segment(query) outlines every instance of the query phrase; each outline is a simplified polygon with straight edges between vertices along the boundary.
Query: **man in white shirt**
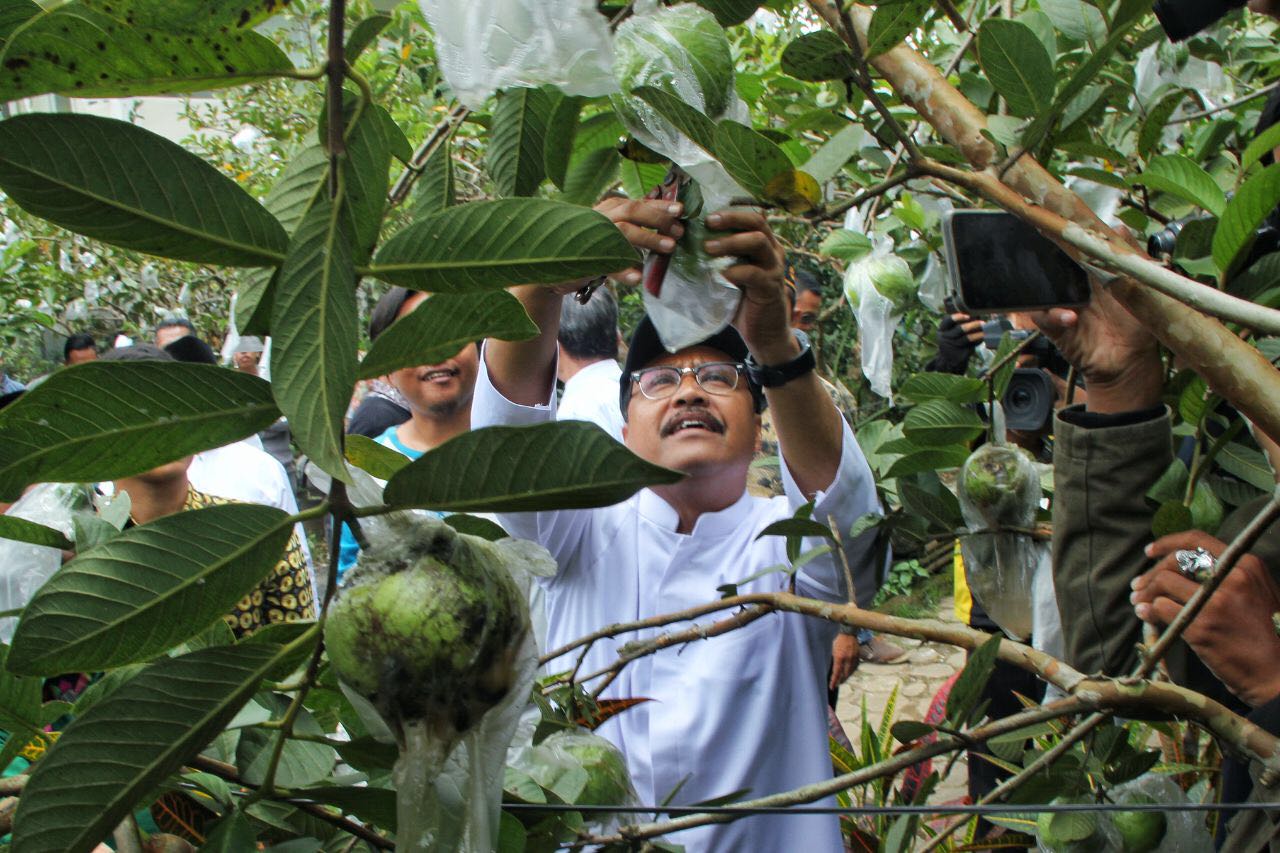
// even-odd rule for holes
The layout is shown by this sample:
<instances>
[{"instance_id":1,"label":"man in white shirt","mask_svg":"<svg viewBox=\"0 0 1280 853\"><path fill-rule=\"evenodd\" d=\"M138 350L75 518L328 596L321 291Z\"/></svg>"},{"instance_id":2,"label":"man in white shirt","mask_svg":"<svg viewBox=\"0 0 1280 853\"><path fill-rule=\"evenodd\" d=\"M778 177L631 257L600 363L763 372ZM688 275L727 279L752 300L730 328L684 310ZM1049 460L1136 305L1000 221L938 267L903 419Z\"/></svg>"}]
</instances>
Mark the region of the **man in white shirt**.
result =
<instances>
[{"instance_id":1,"label":"man in white shirt","mask_svg":"<svg viewBox=\"0 0 1280 853\"><path fill-rule=\"evenodd\" d=\"M617 440L622 441L623 418L617 402L621 369L617 362L620 337L617 326L617 305L612 293L602 287L584 304L575 299L563 299L558 336L558 378L565 385L557 409L557 420L580 420L595 423Z\"/></svg>"},{"instance_id":2,"label":"man in white shirt","mask_svg":"<svg viewBox=\"0 0 1280 853\"><path fill-rule=\"evenodd\" d=\"M749 211L725 211L708 217L707 227L725 233L704 246L710 255L736 257L723 274L745 292L737 326L671 355L662 348L647 318L635 332L619 389L628 448L647 460L688 473L679 483L644 490L611 508L500 515L499 522L513 535L538 541L555 556L560 571L546 582L549 646L555 647L607 625L676 611L716 599L719 585L734 583L742 593L787 590L788 574L768 569L787 565L784 540L757 536L768 524L789 517L805 502L814 501L813 517L839 527L858 600L867 605L876 592L875 535L846 536L859 516L880 511L871 472L851 433L813 372L813 356L791 333L783 277L783 252L762 215ZM649 699L602 724L598 732L622 748L642 803L692 804L747 788L752 798L831 778L824 684L835 625L794 614L771 614L735 631L642 658L625 667L603 696ZM523 287L515 291L543 333L529 342L487 342L473 405L472 426L545 422L553 417L556 341L562 295L581 286L576 281L559 288ZM669 839L691 851L762 850L838 851L843 848L835 815L762 815L673 834ZM598 206L638 248L669 253L682 230L679 203L610 198ZM780 442L786 496L767 500L746 494L746 479L767 400ZM841 560L831 552L806 562L794 575L798 593L839 603L848 596ZM613 663L622 644L689 626L684 623L595 643L579 670L588 673ZM615 276L624 283L638 284L641 274L633 268ZM576 652L552 663L551 668L570 669ZM824 545L822 539L805 539L805 551Z\"/></svg>"}]
</instances>

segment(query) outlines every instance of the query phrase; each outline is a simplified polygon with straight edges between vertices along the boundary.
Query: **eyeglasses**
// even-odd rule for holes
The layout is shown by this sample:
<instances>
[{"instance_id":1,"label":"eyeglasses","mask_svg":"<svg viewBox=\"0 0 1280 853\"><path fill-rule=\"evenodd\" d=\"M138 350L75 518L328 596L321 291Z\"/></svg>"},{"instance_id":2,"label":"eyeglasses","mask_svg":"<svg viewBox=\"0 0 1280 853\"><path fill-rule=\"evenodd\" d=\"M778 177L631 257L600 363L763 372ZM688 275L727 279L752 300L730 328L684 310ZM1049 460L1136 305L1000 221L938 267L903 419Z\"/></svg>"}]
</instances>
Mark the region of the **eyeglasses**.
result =
<instances>
[{"instance_id":1,"label":"eyeglasses","mask_svg":"<svg viewBox=\"0 0 1280 853\"><path fill-rule=\"evenodd\" d=\"M632 372L631 379L638 384L641 392L648 399L657 400L671 396L682 383L684 376L692 374L699 387L707 393L718 395L730 394L736 389L740 375L745 369L745 364L729 362L710 362L691 367L662 366L646 368Z\"/></svg>"}]
</instances>

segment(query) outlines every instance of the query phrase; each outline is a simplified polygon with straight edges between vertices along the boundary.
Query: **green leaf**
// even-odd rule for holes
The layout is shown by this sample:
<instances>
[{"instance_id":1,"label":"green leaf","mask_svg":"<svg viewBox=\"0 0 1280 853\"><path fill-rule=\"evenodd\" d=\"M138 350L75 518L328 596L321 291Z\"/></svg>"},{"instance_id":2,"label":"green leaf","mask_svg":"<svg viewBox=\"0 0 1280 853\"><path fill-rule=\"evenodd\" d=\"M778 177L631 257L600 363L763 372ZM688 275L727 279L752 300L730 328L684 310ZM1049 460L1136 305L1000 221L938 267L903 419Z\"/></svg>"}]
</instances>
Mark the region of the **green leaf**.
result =
<instances>
[{"instance_id":1,"label":"green leaf","mask_svg":"<svg viewBox=\"0 0 1280 853\"><path fill-rule=\"evenodd\" d=\"M408 464L408 458L394 450L379 443L363 435L351 434L345 438L345 452L347 461L378 479L388 480L401 468Z\"/></svg>"},{"instance_id":2,"label":"green leaf","mask_svg":"<svg viewBox=\"0 0 1280 853\"><path fill-rule=\"evenodd\" d=\"M1077 167L1067 170L1069 175L1125 191L1129 190L1130 186L1126 181L1114 172L1109 172L1104 169L1085 167Z\"/></svg>"},{"instance_id":3,"label":"green leaf","mask_svg":"<svg viewBox=\"0 0 1280 853\"><path fill-rule=\"evenodd\" d=\"M748 20L762 4L762 0L696 0L697 4L710 11L714 14L718 23L723 27L727 27L741 24Z\"/></svg>"},{"instance_id":4,"label":"green leaf","mask_svg":"<svg viewBox=\"0 0 1280 853\"><path fill-rule=\"evenodd\" d=\"M77 556L46 582L27 605L13 639L14 654L9 663L16 673L50 675L67 672L93 672L149 659L206 629L253 589L281 558L293 528L285 513L273 507L230 503L167 516L126 530L107 543Z\"/></svg>"},{"instance_id":5,"label":"green leaf","mask_svg":"<svg viewBox=\"0 0 1280 853\"><path fill-rule=\"evenodd\" d=\"M455 512L507 512L598 507L621 502L643 487L677 482L685 475L645 462L608 436L607 432L588 422L567 421L524 427L488 427L459 435L400 470L388 483L383 497L392 507L416 507Z\"/></svg>"},{"instance_id":6,"label":"green leaf","mask_svg":"<svg viewBox=\"0 0 1280 853\"><path fill-rule=\"evenodd\" d=\"M971 440L981 434L985 427L983 421L975 411L945 399L935 399L926 401L910 409L904 420L904 432L907 438L920 445L933 446L945 445Z\"/></svg>"},{"instance_id":7,"label":"green leaf","mask_svg":"<svg viewBox=\"0 0 1280 853\"><path fill-rule=\"evenodd\" d=\"M753 129L733 121L725 120L716 125L714 154L732 178L754 197L765 198L768 194L767 189L771 182L780 175L794 171L785 153L773 142Z\"/></svg>"},{"instance_id":8,"label":"green leaf","mask_svg":"<svg viewBox=\"0 0 1280 853\"><path fill-rule=\"evenodd\" d=\"M968 661L953 685L946 701L946 719L952 727L962 727L970 723L995 666L1002 637L998 634L993 636L969 654Z\"/></svg>"},{"instance_id":9,"label":"green leaf","mask_svg":"<svg viewBox=\"0 0 1280 853\"><path fill-rule=\"evenodd\" d=\"M370 274L394 284L439 293L500 289L518 283L557 283L585 276L617 271L638 264L639 255L622 234L604 215L577 206L539 199L510 199L462 204L415 222L395 235L379 249Z\"/></svg>"},{"instance_id":10,"label":"green leaf","mask_svg":"<svg viewBox=\"0 0 1280 853\"><path fill-rule=\"evenodd\" d=\"M619 163L620 176L625 191L628 196L634 199L642 198L654 187L659 185L665 177L668 167L662 163L652 164L639 162L624 158Z\"/></svg>"},{"instance_id":11,"label":"green leaf","mask_svg":"<svg viewBox=\"0 0 1280 853\"><path fill-rule=\"evenodd\" d=\"M1161 505L1153 517L1152 524L1152 535L1156 538L1175 533L1183 532L1192 528L1193 520L1191 510L1178 499L1168 501Z\"/></svg>"},{"instance_id":12,"label":"green leaf","mask_svg":"<svg viewBox=\"0 0 1280 853\"><path fill-rule=\"evenodd\" d=\"M1048 108L1053 99L1055 79L1052 61L1042 42L1026 24L1012 20L992 18L982 22L978 38L979 61L991 84L1006 101L1011 112L1017 115L1030 117Z\"/></svg>"},{"instance_id":13,"label":"green leaf","mask_svg":"<svg viewBox=\"0 0 1280 853\"><path fill-rule=\"evenodd\" d=\"M983 402L986 398L986 383L981 379L959 375L933 372L925 372L911 376L899 389L900 396L909 401L919 403L934 399L946 400L958 404L971 404Z\"/></svg>"},{"instance_id":14,"label":"green leaf","mask_svg":"<svg viewBox=\"0 0 1280 853\"><path fill-rule=\"evenodd\" d=\"M544 153L546 138L555 103L548 90L518 87L499 92L493 115L493 123L487 155L488 169L500 196L530 196L536 193L538 187L546 176Z\"/></svg>"},{"instance_id":15,"label":"green leaf","mask_svg":"<svg viewBox=\"0 0 1280 853\"><path fill-rule=\"evenodd\" d=\"M883 476L887 479L911 475L927 471L943 470L957 468L962 465L968 457L970 451L965 446L951 446L947 447L927 447L904 455L892 463Z\"/></svg>"},{"instance_id":16,"label":"green leaf","mask_svg":"<svg viewBox=\"0 0 1280 853\"><path fill-rule=\"evenodd\" d=\"M593 206L617 179L621 156L615 148L601 148L573 158L565 178L562 200L575 205Z\"/></svg>"},{"instance_id":17,"label":"green leaf","mask_svg":"<svg viewBox=\"0 0 1280 853\"><path fill-rule=\"evenodd\" d=\"M1137 153L1144 158L1156 151L1161 141L1167 124L1178 107L1189 94L1186 90L1179 89L1164 96L1148 111L1138 136Z\"/></svg>"},{"instance_id":18,"label":"green leaf","mask_svg":"<svg viewBox=\"0 0 1280 853\"><path fill-rule=\"evenodd\" d=\"M505 290L473 294L442 294L431 297L386 329L375 341L361 364L358 377L364 379L386 375L403 368L438 364L454 356L466 345L487 338L509 341L527 340L538 335L538 329L517 299Z\"/></svg>"},{"instance_id":19,"label":"green leaf","mask_svg":"<svg viewBox=\"0 0 1280 853\"><path fill-rule=\"evenodd\" d=\"M910 720L895 722L890 729L893 738L903 744L907 744L935 733L936 729L932 724Z\"/></svg>"},{"instance_id":20,"label":"green leaf","mask_svg":"<svg viewBox=\"0 0 1280 853\"><path fill-rule=\"evenodd\" d=\"M1280 143L1280 124L1276 124L1254 137L1241 155L1240 169L1243 174L1251 165L1270 152Z\"/></svg>"},{"instance_id":21,"label":"green leaf","mask_svg":"<svg viewBox=\"0 0 1280 853\"><path fill-rule=\"evenodd\" d=\"M1229 473L1257 488L1269 493L1276 488L1276 476L1265 454L1238 442L1229 442L1219 453L1215 460L1218 465Z\"/></svg>"},{"instance_id":22,"label":"green leaf","mask_svg":"<svg viewBox=\"0 0 1280 853\"><path fill-rule=\"evenodd\" d=\"M565 188L568 167L574 150L574 141L579 123L578 118L586 99L574 96L563 96L556 93L553 97L554 102L547 128L543 153L545 173L555 186L561 190Z\"/></svg>"},{"instance_id":23,"label":"green leaf","mask_svg":"<svg viewBox=\"0 0 1280 853\"><path fill-rule=\"evenodd\" d=\"M156 361L116 362L96 361L57 371L0 413L0 500L16 500L26 485L38 482L94 482L134 475L203 450L233 442L264 429L280 416L270 397L270 385L259 378L207 365Z\"/></svg>"},{"instance_id":24,"label":"green leaf","mask_svg":"<svg viewBox=\"0 0 1280 853\"><path fill-rule=\"evenodd\" d=\"M822 184L833 179L850 160L857 156L859 150L867 138L867 132L861 125L851 124L842 128L825 142L803 165L803 170L814 178L817 183Z\"/></svg>"},{"instance_id":25,"label":"green leaf","mask_svg":"<svg viewBox=\"0 0 1280 853\"><path fill-rule=\"evenodd\" d=\"M1079 0L1040 0L1040 7L1050 18L1063 34L1075 40L1093 43L1101 41L1107 34L1107 27L1101 12L1094 6Z\"/></svg>"},{"instance_id":26,"label":"green leaf","mask_svg":"<svg viewBox=\"0 0 1280 853\"><path fill-rule=\"evenodd\" d=\"M204 853L239 853L257 848L257 840L252 821L241 811L237 809L222 818L208 835L200 850Z\"/></svg>"},{"instance_id":27,"label":"green leaf","mask_svg":"<svg viewBox=\"0 0 1280 853\"><path fill-rule=\"evenodd\" d=\"M486 518L462 513L455 513L447 516L444 520L458 532L480 537L489 541L497 541L509 537L508 533L498 524Z\"/></svg>"},{"instance_id":28,"label":"green leaf","mask_svg":"<svg viewBox=\"0 0 1280 853\"><path fill-rule=\"evenodd\" d=\"M1194 529L1201 530L1211 535L1216 534L1224 515L1224 508L1222 503L1209 485L1202 479L1196 483L1189 509Z\"/></svg>"},{"instance_id":29,"label":"green leaf","mask_svg":"<svg viewBox=\"0 0 1280 853\"><path fill-rule=\"evenodd\" d=\"M6 0L0 6L0 46L17 27L41 12L41 7L30 0Z\"/></svg>"},{"instance_id":30,"label":"green leaf","mask_svg":"<svg viewBox=\"0 0 1280 853\"><path fill-rule=\"evenodd\" d=\"M359 21L351 30L347 37L344 49L344 57L346 62L354 64L365 49L374 44L382 31L391 23L392 19L390 15L379 12Z\"/></svg>"},{"instance_id":31,"label":"green leaf","mask_svg":"<svg viewBox=\"0 0 1280 853\"><path fill-rule=\"evenodd\" d=\"M66 702L43 702L43 678L16 676L4 668L10 648L0 643L0 728L9 734L0 753L0 765L7 768L20 751L33 743L43 747L51 745L56 737L45 728L71 709Z\"/></svg>"},{"instance_id":32,"label":"green leaf","mask_svg":"<svg viewBox=\"0 0 1280 853\"><path fill-rule=\"evenodd\" d=\"M292 788L315 784L325 779L332 771L336 762L336 751L326 744L291 738L285 742L277 769L276 782L283 787ZM241 732L236 751L236 764L242 778L251 784L259 785L265 780L265 773L280 732L256 727L248 727ZM299 736L322 737L324 732L310 712L303 707L295 719L294 730ZM273 694L258 697L259 703L265 701L274 719L282 718L289 703L286 697Z\"/></svg>"},{"instance_id":33,"label":"green leaf","mask_svg":"<svg viewBox=\"0 0 1280 853\"><path fill-rule=\"evenodd\" d=\"M212 648L156 662L72 722L33 770L15 816L14 847L32 853L88 853L151 791L216 736L254 692L262 678L274 667L284 650L277 645L241 644Z\"/></svg>"},{"instance_id":34,"label":"green leaf","mask_svg":"<svg viewBox=\"0 0 1280 853\"><path fill-rule=\"evenodd\" d=\"M172 4L158 4L141 0L113 0L110 4L83 0L48 6L13 29L7 41L0 41L0 102L53 92L76 97L92 97L189 92L242 84L276 72L293 70L288 58L272 40L249 29L275 9L275 5L242 1L212 2L205 0L181 0Z\"/></svg>"},{"instance_id":35,"label":"green leaf","mask_svg":"<svg viewBox=\"0 0 1280 853\"><path fill-rule=\"evenodd\" d=\"M865 55L867 59L875 58L901 43L907 35L915 29L924 25L925 19L933 4L927 0L905 0L889 5L882 4L876 7L869 25Z\"/></svg>"},{"instance_id":36,"label":"green leaf","mask_svg":"<svg viewBox=\"0 0 1280 853\"><path fill-rule=\"evenodd\" d=\"M413 204L413 218L419 219L457 204L453 163L451 150L452 146L451 140L444 140L423 166L423 173L418 182Z\"/></svg>"},{"instance_id":37,"label":"green leaf","mask_svg":"<svg viewBox=\"0 0 1280 853\"><path fill-rule=\"evenodd\" d=\"M243 335L254 335L265 336L270 334L270 320L274 297L277 269L273 268L258 268L245 271L239 279L239 285L236 291L235 320L238 332Z\"/></svg>"},{"instance_id":38,"label":"green leaf","mask_svg":"<svg viewBox=\"0 0 1280 853\"><path fill-rule=\"evenodd\" d=\"M355 261L362 264L370 256L377 242L386 206L392 151L405 141L403 134L383 106L366 105L354 127L346 133L346 156L341 160L344 179L343 204L353 224L351 239L355 241Z\"/></svg>"},{"instance_id":39,"label":"green leaf","mask_svg":"<svg viewBox=\"0 0 1280 853\"><path fill-rule=\"evenodd\" d=\"M717 126L713 120L677 96L657 87L643 86L632 89L632 94L640 98L650 105L659 115L671 123L694 143L709 153L715 155Z\"/></svg>"},{"instance_id":40,"label":"green leaf","mask_svg":"<svg viewBox=\"0 0 1280 853\"><path fill-rule=\"evenodd\" d=\"M179 260L231 266L275 265L282 259L288 236L278 222L235 182L198 157L162 137L126 122L80 114L27 114L0 121L0 188L24 209L59 226L120 247ZM91 166L82 152L94 152Z\"/></svg>"},{"instance_id":41,"label":"green leaf","mask_svg":"<svg viewBox=\"0 0 1280 853\"><path fill-rule=\"evenodd\" d=\"M822 29L814 32L801 35L788 44L781 54L780 64L783 72L798 79L814 82L830 80L842 80L853 76L856 69L855 58L842 39L830 30Z\"/></svg>"},{"instance_id":42,"label":"green leaf","mask_svg":"<svg viewBox=\"0 0 1280 853\"><path fill-rule=\"evenodd\" d=\"M767 526L755 537L757 540L766 536L795 536L833 538L831 528L819 522L804 518L787 518L773 523Z\"/></svg>"},{"instance_id":43,"label":"green leaf","mask_svg":"<svg viewBox=\"0 0 1280 853\"><path fill-rule=\"evenodd\" d=\"M351 241L343 206L325 199L314 204L298 227L281 270L274 300L272 323L272 389L302 451L331 476L346 479L348 475L342 454L343 418L349 405L357 371L358 319Z\"/></svg>"},{"instance_id":44,"label":"green leaf","mask_svg":"<svg viewBox=\"0 0 1280 853\"><path fill-rule=\"evenodd\" d=\"M1256 229L1280 201L1280 164L1274 164L1251 177L1241 186L1222 212L1213 242L1213 258L1219 269L1225 271L1231 269L1239 257L1244 254L1252 243Z\"/></svg>"},{"instance_id":45,"label":"green leaf","mask_svg":"<svg viewBox=\"0 0 1280 853\"><path fill-rule=\"evenodd\" d=\"M929 492L907 480L898 483L899 496L905 509L910 513L927 521L933 529L943 532L955 531L963 522L958 499L943 487L937 494Z\"/></svg>"},{"instance_id":46,"label":"green leaf","mask_svg":"<svg viewBox=\"0 0 1280 853\"><path fill-rule=\"evenodd\" d=\"M869 253L872 247L870 239L863 234L842 228L834 230L825 238L820 246L820 251L824 254L843 260L850 261L855 260Z\"/></svg>"},{"instance_id":47,"label":"green leaf","mask_svg":"<svg viewBox=\"0 0 1280 853\"><path fill-rule=\"evenodd\" d=\"M316 201L327 194L327 181L330 162L328 155L320 143L314 143L293 152L280 176L268 192L263 204L289 234L294 233L305 215Z\"/></svg>"},{"instance_id":48,"label":"green leaf","mask_svg":"<svg viewBox=\"0 0 1280 853\"><path fill-rule=\"evenodd\" d=\"M1213 179L1202 167L1183 155L1174 154L1152 158L1144 172L1130 178L1130 183L1144 185L1156 190L1168 193L1197 205L1217 216L1222 216L1226 202L1225 195Z\"/></svg>"},{"instance_id":49,"label":"green leaf","mask_svg":"<svg viewBox=\"0 0 1280 853\"><path fill-rule=\"evenodd\" d=\"M16 516L0 515L0 538L65 550L71 550L76 546L60 531Z\"/></svg>"}]
</instances>

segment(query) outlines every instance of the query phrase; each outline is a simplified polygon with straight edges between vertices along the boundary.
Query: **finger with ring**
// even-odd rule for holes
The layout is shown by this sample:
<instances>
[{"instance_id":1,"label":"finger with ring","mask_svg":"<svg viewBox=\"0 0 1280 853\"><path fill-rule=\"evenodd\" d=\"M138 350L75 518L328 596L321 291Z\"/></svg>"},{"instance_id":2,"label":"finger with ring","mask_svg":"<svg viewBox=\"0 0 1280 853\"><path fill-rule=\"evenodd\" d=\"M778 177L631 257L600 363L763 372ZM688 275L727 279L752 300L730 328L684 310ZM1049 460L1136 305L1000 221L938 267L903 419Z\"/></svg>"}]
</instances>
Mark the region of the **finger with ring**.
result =
<instances>
[{"instance_id":1,"label":"finger with ring","mask_svg":"<svg viewBox=\"0 0 1280 853\"><path fill-rule=\"evenodd\" d=\"M1178 572L1189 579L1202 583L1211 575L1215 564L1215 558L1205 548L1197 548L1193 550L1179 550L1175 552Z\"/></svg>"}]
</instances>

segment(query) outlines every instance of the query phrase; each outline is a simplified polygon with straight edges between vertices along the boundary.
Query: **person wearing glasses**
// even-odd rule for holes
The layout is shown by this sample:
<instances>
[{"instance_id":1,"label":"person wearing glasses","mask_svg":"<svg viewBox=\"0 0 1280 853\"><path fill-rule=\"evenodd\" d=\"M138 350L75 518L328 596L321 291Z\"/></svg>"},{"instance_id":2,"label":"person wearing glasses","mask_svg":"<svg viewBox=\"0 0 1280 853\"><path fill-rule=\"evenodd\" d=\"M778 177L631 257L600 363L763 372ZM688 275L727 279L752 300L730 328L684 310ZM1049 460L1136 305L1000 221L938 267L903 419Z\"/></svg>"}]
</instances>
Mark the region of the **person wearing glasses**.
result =
<instances>
[{"instance_id":1,"label":"person wearing glasses","mask_svg":"<svg viewBox=\"0 0 1280 853\"><path fill-rule=\"evenodd\" d=\"M852 581L858 602L866 607L876 593L879 571L875 533L848 536L856 519L880 510L870 469L850 430L818 380L806 339L791 332L782 249L760 213L735 209L708 216L708 227L724 233L704 245L710 255L735 259L722 274L744 293L736 324L691 347L668 353L647 317L632 336L619 389L625 445L640 457L688 475L678 483L646 489L610 508L502 514L497 519L511 535L540 542L554 555L560 571L545 582L550 649L610 625L676 612L714 601L731 588L742 594L787 591L832 602L847 602ZM607 721L597 731L622 749L642 803L691 804L747 790L753 798L832 778L827 740L826 677L835 624L791 613L773 613L731 630L631 661L603 691L601 697L647 699ZM473 427L544 422L553 418L557 331L562 297L583 285L573 281L559 288L521 287L513 289L542 332L529 342L487 341L471 413ZM843 850L835 815L768 814L674 833L668 839L690 850ZM639 249L668 253L682 232L680 205L669 201L608 198L598 206ZM824 552L790 570L785 538L759 534L810 501L814 519L839 529L843 554ZM781 450L785 496L768 499L748 494L747 477L766 404L771 410ZM614 664L623 645L694 626L684 620L594 643L577 669L584 676ZM580 650L551 662L547 671L572 670ZM623 285L640 282L639 269L614 274ZM803 553L828 545L822 537L806 537ZM700 616L695 624L707 627L729 613Z\"/></svg>"}]
</instances>

